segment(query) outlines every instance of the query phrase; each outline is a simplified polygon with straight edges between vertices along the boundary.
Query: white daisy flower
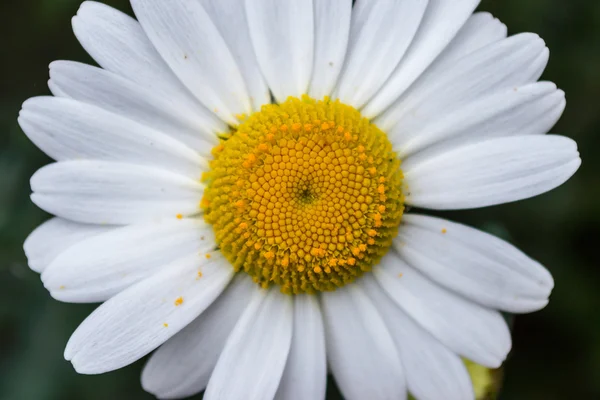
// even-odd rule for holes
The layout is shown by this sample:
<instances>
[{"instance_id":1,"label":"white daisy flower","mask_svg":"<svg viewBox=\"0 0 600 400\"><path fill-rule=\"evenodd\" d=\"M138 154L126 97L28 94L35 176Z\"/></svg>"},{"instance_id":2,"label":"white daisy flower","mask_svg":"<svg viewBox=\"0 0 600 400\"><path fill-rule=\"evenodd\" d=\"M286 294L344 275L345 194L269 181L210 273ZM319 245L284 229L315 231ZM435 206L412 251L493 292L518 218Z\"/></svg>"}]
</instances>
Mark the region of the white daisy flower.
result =
<instances>
[{"instance_id":1,"label":"white daisy flower","mask_svg":"<svg viewBox=\"0 0 600 400\"><path fill-rule=\"evenodd\" d=\"M328 367L346 399L405 399L409 392L418 399L473 399L473 388L461 357L492 369L501 365L512 345L509 330L500 312L527 313L545 307L554 282L547 270L508 243L467 226L405 210L405 206L441 210L477 208L520 200L544 193L564 183L581 165L575 142L563 136L547 135L565 109L565 94L552 83L538 82L550 55L539 36L528 33L507 37L506 27L487 13L474 13L478 0L317 0L131 0L137 20L98 2L85 2L72 22L76 37L101 68L63 60L51 64L49 85L54 96L26 100L18 121L30 140L57 162L40 169L31 179L33 203L56 216L33 232L24 245L29 262L56 300L76 303L103 302L75 331L64 352L79 373L99 374L127 366L154 351L141 375L143 388L160 398L181 398L206 390L204 399L324 399Z\"/></svg>"}]
</instances>

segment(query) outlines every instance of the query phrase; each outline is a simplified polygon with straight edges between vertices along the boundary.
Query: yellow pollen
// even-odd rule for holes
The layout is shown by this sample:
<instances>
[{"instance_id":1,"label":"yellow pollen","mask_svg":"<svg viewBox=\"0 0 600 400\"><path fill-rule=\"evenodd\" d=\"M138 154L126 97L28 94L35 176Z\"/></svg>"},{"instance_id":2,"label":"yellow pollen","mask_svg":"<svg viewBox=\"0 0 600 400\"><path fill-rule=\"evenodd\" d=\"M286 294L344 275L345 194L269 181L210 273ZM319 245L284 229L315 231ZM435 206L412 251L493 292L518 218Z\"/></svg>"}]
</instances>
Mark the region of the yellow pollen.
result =
<instances>
[{"instance_id":1,"label":"yellow pollen","mask_svg":"<svg viewBox=\"0 0 600 400\"><path fill-rule=\"evenodd\" d=\"M400 162L386 135L354 108L326 98L320 102L305 96L301 99L291 97L283 103L266 105L243 121L232 134L225 135L213 153L210 171L203 176L206 187L204 198L201 203L206 221L212 224L220 250L237 271L246 271L262 288L278 284L282 292L293 294L335 290L353 281L372 268L388 250L397 232L404 211Z\"/></svg>"},{"instance_id":2,"label":"yellow pollen","mask_svg":"<svg viewBox=\"0 0 600 400\"><path fill-rule=\"evenodd\" d=\"M261 143L258 147L260 151L266 152L268 149L269 148L267 144L265 143ZM267 141L269 139L267 136ZM268 136L270 135L266 135Z\"/></svg>"},{"instance_id":3,"label":"yellow pollen","mask_svg":"<svg viewBox=\"0 0 600 400\"><path fill-rule=\"evenodd\" d=\"M183 297L180 297L176 299L174 303L176 305L174 306L179 306L184 303Z\"/></svg>"},{"instance_id":4,"label":"yellow pollen","mask_svg":"<svg viewBox=\"0 0 600 400\"><path fill-rule=\"evenodd\" d=\"M446 234L447 233L447 229L445 228L444 227L441 231L442 234Z\"/></svg>"}]
</instances>

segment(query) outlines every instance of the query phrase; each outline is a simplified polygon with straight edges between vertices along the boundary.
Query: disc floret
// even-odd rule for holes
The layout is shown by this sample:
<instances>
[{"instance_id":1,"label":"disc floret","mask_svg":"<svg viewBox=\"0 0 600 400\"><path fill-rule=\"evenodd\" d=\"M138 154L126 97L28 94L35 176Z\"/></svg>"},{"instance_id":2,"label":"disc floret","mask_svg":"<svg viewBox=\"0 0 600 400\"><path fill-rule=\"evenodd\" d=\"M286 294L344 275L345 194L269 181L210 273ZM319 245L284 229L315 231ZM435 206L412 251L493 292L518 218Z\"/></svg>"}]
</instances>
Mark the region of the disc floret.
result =
<instances>
[{"instance_id":1,"label":"disc floret","mask_svg":"<svg viewBox=\"0 0 600 400\"><path fill-rule=\"evenodd\" d=\"M354 108L326 98L320 102L306 96L301 99L291 97L283 103L266 105L250 116L213 151L214 159L211 163L211 170L203 177L207 186L202 204L206 221L213 225L219 249L238 271L244 271L262 286L279 285L284 293L311 293L334 290L354 280L373 267L387 251L397 233L403 212L402 177L400 163L386 135Z\"/></svg>"}]
</instances>

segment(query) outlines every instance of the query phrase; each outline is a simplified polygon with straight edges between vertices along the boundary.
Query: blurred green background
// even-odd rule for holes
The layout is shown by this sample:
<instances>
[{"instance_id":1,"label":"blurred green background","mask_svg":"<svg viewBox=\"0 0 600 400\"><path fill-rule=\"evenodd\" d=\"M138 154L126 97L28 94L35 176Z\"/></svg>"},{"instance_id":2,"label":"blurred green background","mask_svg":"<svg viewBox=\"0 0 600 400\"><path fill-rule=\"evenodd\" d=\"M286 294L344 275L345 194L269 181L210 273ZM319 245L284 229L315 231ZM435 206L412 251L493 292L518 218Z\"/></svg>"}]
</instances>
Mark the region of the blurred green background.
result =
<instances>
[{"instance_id":1,"label":"blurred green background","mask_svg":"<svg viewBox=\"0 0 600 400\"><path fill-rule=\"evenodd\" d=\"M551 61L543 79L556 82L567 93L568 107L554 131L577 139L584 163L577 175L561 188L532 200L480 210L446 214L450 218L479 227L507 239L547 266L557 280L550 304L544 311L514 319L514 350L505 366L505 382L501 398L511 400L600 399L600 0L483 0L480 9L491 12L508 25L510 34L526 31L536 32L545 39L551 51ZM62 304L50 298L35 273L28 269L21 245L28 233L48 217L29 201L29 178L35 170L50 161L23 136L16 120L21 104L28 97L47 94L48 64L57 58L91 62L72 34L70 20L77 10L81 0L3 0L0 4L0 50L1 54L0 123L0 400L151 399L139 385L140 362L122 370L100 376L79 376L62 357L64 347L71 333L95 306ZM130 13L128 0L104 0L109 4ZM339 398L332 387L330 398Z\"/></svg>"}]
</instances>

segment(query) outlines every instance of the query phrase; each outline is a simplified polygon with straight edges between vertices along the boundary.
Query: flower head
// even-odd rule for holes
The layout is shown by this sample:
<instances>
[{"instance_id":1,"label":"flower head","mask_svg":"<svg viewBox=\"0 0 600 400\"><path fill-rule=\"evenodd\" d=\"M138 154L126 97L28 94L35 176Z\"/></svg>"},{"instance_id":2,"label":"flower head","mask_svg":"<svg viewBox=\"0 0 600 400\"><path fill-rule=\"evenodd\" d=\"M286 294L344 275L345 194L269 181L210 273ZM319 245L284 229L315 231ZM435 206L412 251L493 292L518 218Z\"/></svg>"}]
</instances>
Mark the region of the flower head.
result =
<instances>
[{"instance_id":1,"label":"flower head","mask_svg":"<svg viewBox=\"0 0 600 400\"><path fill-rule=\"evenodd\" d=\"M85 2L72 22L76 36L101 68L65 61L51 63L49 85L54 96L26 100L18 120L28 137L56 162L39 170L31 179L33 203L56 216L33 232L24 245L30 263L54 298L69 302L104 302L75 331L64 353L80 373L95 374L122 368L155 350L142 373L143 388L161 398L182 398L205 390L206 399L324 399L328 364L346 399L403 399L410 393L418 399L468 399L476 396L462 358L491 369L501 365L511 348L510 332L500 312L530 313L546 306L554 281L546 269L508 243L473 228L407 210L407 206L439 210L476 208L531 198L563 184L581 164L576 144L566 137L547 134L565 109L564 93L551 83L538 81L548 61L548 50L538 35L522 34L507 38L505 26L487 13L474 13L478 0L313 0L131 0L137 20L98 2Z\"/></svg>"}]
</instances>

